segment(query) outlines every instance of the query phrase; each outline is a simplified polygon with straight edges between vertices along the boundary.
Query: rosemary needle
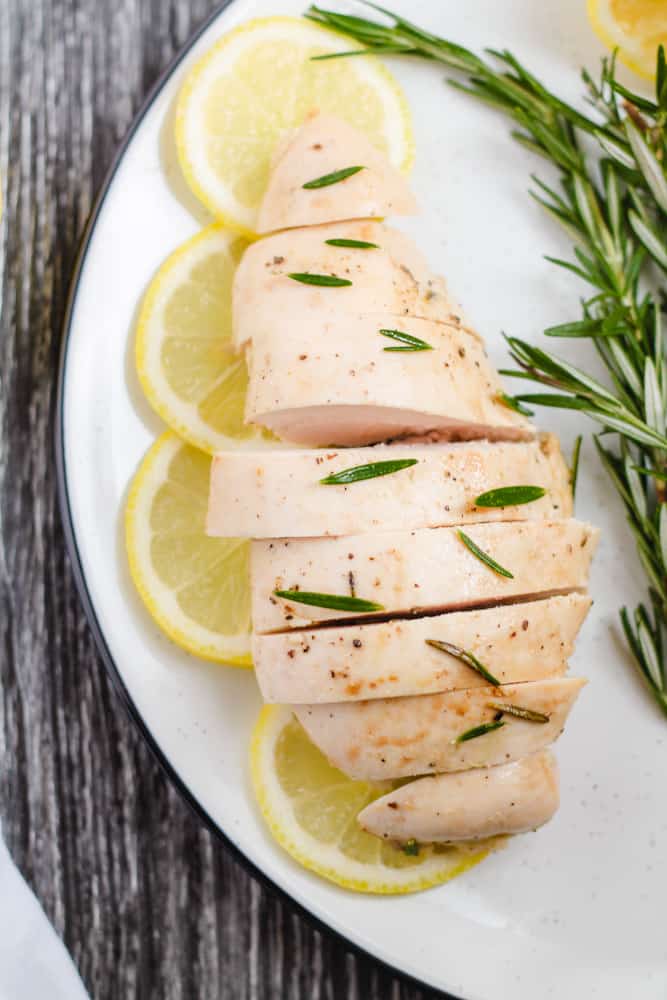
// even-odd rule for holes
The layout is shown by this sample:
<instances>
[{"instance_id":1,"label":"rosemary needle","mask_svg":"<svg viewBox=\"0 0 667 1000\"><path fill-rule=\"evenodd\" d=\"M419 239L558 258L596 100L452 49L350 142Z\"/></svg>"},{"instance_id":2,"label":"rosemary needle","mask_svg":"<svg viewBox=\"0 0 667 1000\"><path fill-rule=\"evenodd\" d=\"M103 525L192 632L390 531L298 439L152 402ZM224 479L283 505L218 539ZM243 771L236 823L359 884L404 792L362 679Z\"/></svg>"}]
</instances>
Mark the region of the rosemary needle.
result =
<instances>
[{"instance_id":1,"label":"rosemary needle","mask_svg":"<svg viewBox=\"0 0 667 1000\"><path fill-rule=\"evenodd\" d=\"M403 331L394 329L380 329L379 332L382 336L399 342L402 346L385 346L383 351L390 352L423 351L429 350L433 350L432 346L420 338L411 335Z\"/></svg>"},{"instance_id":2,"label":"rosemary needle","mask_svg":"<svg viewBox=\"0 0 667 1000\"><path fill-rule=\"evenodd\" d=\"M370 242L345 238L332 238L324 241L326 245L337 247L357 249L380 249L379 245Z\"/></svg>"},{"instance_id":3,"label":"rosemary needle","mask_svg":"<svg viewBox=\"0 0 667 1000\"><path fill-rule=\"evenodd\" d=\"M476 544L466 533L459 529L457 533L459 537L472 554L478 558L483 563L499 575L512 579L514 578L513 573L503 567L490 556L480 548Z\"/></svg>"},{"instance_id":4,"label":"rosemary needle","mask_svg":"<svg viewBox=\"0 0 667 1000\"><path fill-rule=\"evenodd\" d=\"M546 492L544 488L536 486L512 486L493 489L478 496L474 501L475 506L483 508L497 508L527 504L535 501L545 496Z\"/></svg>"},{"instance_id":5,"label":"rosemary needle","mask_svg":"<svg viewBox=\"0 0 667 1000\"><path fill-rule=\"evenodd\" d=\"M334 275L328 275L303 272L297 272L295 273L289 273L288 277L303 284L327 287L344 287L352 285L352 281L348 279L340 278Z\"/></svg>"},{"instance_id":6,"label":"rosemary needle","mask_svg":"<svg viewBox=\"0 0 667 1000\"><path fill-rule=\"evenodd\" d=\"M426 644L432 647L455 657L463 662L478 673L493 686L499 686L501 682L470 652L448 642L434 639L425 639Z\"/></svg>"},{"instance_id":7,"label":"rosemary needle","mask_svg":"<svg viewBox=\"0 0 667 1000\"><path fill-rule=\"evenodd\" d=\"M458 736L454 742L459 744L487 734L501 728L506 724L501 720L495 720L491 722L481 724L465 731Z\"/></svg>"},{"instance_id":8,"label":"rosemary needle","mask_svg":"<svg viewBox=\"0 0 667 1000\"><path fill-rule=\"evenodd\" d=\"M534 412L520 402L520 401L504 392L499 392L496 397L496 401L510 409L522 415L529 417L533 416Z\"/></svg>"},{"instance_id":9,"label":"rosemary needle","mask_svg":"<svg viewBox=\"0 0 667 1000\"><path fill-rule=\"evenodd\" d=\"M570 470L570 484L573 500L576 493L576 488L578 476L579 463L582 440L582 435L578 435L574 444Z\"/></svg>"},{"instance_id":10,"label":"rosemary needle","mask_svg":"<svg viewBox=\"0 0 667 1000\"><path fill-rule=\"evenodd\" d=\"M374 602L347 595L336 595L295 590L274 590L274 596L293 602L306 605L355 613L371 612L384 610L384 606Z\"/></svg>"},{"instance_id":11,"label":"rosemary needle","mask_svg":"<svg viewBox=\"0 0 667 1000\"><path fill-rule=\"evenodd\" d=\"M497 712L503 714L511 715L527 721L544 724L549 722L549 716L543 713L524 707L502 702L489 702L488 707L493 709Z\"/></svg>"},{"instance_id":12,"label":"rosemary needle","mask_svg":"<svg viewBox=\"0 0 667 1000\"><path fill-rule=\"evenodd\" d=\"M341 182L363 170L364 166L350 166L319 177L307 182L302 185L303 189L317 189L329 186Z\"/></svg>"},{"instance_id":13,"label":"rosemary needle","mask_svg":"<svg viewBox=\"0 0 667 1000\"><path fill-rule=\"evenodd\" d=\"M388 475L419 464L417 459L398 459L377 462L348 468L337 473L330 474L319 481L322 485L344 485Z\"/></svg>"}]
</instances>

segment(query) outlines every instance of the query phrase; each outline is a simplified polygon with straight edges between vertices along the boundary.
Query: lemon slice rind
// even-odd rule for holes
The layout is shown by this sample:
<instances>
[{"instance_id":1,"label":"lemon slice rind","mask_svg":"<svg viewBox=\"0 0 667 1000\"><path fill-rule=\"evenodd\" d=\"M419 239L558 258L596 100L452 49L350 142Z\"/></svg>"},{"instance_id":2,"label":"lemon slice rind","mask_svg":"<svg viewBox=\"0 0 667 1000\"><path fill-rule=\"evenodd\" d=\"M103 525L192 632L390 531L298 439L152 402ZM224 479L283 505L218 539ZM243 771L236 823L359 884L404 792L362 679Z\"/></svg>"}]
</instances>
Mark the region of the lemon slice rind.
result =
<instances>
[{"instance_id":1,"label":"lemon slice rind","mask_svg":"<svg viewBox=\"0 0 667 1000\"><path fill-rule=\"evenodd\" d=\"M648 50L643 39L633 37L623 30L611 8L610 0L587 0L587 11L590 22L597 36L611 50L617 49L620 61L628 68L645 80L653 80L655 75L657 48ZM664 14L665 20L663 45L667 46L667 7Z\"/></svg>"},{"instance_id":2,"label":"lemon slice rind","mask_svg":"<svg viewBox=\"0 0 667 1000\"><path fill-rule=\"evenodd\" d=\"M158 491L167 479L170 463L180 449L187 446L172 431L166 431L150 448L143 460L129 490L125 515L126 546L131 576L138 592L151 616L165 634L180 647L199 658L241 667L251 667L250 636L246 631L239 635L223 636L208 629L184 614L173 591L159 577L152 566L150 520L151 510Z\"/></svg>"},{"instance_id":3,"label":"lemon slice rind","mask_svg":"<svg viewBox=\"0 0 667 1000\"><path fill-rule=\"evenodd\" d=\"M275 841L296 861L305 868L342 887L356 892L387 895L412 893L440 885L462 874L483 860L489 852L478 847L461 846L441 854L425 854L423 861L409 868L392 868L380 863L368 864L342 854L336 843L322 843L298 823L292 803L280 782L275 765L275 748L281 732L292 720L292 714L287 706L266 705L261 711L253 732L250 752L252 784L260 811ZM359 784L341 775L341 782L349 782L351 790ZM389 789L378 787L377 795Z\"/></svg>"},{"instance_id":4,"label":"lemon slice rind","mask_svg":"<svg viewBox=\"0 0 667 1000\"><path fill-rule=\"evenodd\" d=\"M211 454L219 450L235 448L263 448L268 446L268 439L259 428L245 428L242 436L234 437L219 432L203 418L196 403L187 401L178 395L170 384L164 368L163 349L165 342L174 333L167 330L164 319L166 309L173 296L187 283L195 268L215 254L227 255L230 268L234 267L232 249L239 236L214 223L185 242L168 257L157 271L144 297L137 322L135 346L135 359L137 374L143 391L151 406L172 430L189 443ZM220 330L221 344L227 332L231 339L231 331ZM224 378L224 368L219 375ZM240 358L238 364L245 364Z\"/></svg>"},{"instance_id":5,"label":"lemon slice rind","mask_svg":"<svg viewBox=\"0 0 667 1000\"><path fill-rule=\"evenodd\" d=\"M205 120L206 99L213 85L226 76L233 77L233 68L246 52L260 42L293 43L332 52L349 50L351 39L328 28L295 17L276 16L250 20L222 37L194 66L186 78L177 102L175 132L179 162L187 183L200 202L221 222L250 239L255 238L254 228L258 206L242 203L215 171L204 152L208 133ZM364 84L369 84L381 102L383 110L382 134L387 143L389 160L404 173L410 170L414 159L414 147L409 108L405 96L390 71L374 56L359 59L342 61L347 74L354 72ZM267 124L267 97L249 91L248 102L257 106L253 112L257 121L247 121L247 135L252 136L254 126L262 117ZM291 121L289 108L278 108L279 127L274 129L277 142L286 131L301 123L297 118ZM218 142L223 143L226 136L220 135Z\"/></svg>"}]
</instances>

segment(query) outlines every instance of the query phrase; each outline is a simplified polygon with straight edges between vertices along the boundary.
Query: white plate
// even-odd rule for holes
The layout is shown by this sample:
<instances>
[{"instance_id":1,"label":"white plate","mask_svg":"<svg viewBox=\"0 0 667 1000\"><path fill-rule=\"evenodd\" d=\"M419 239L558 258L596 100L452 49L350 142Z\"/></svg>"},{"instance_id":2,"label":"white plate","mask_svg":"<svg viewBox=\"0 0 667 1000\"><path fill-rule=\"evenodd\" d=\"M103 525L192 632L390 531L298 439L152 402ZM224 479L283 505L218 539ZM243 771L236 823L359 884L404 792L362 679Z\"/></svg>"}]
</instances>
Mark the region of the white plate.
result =
<instances>
[{"instance_id":1,"label":"white plate","mask_svg":"<svg viewBox=\"0 0 667 1000\"><path fill-rule=\"evenodd\" d=\"M247 764L248 738L260 701L252 674L195 661L171 645L148 619L129 582L122 536L122 512L127 486L143 454L162 427L141 397L133 367L132 327L140 297L160 261L207 219L185 194L168 140L170 109L185 71L221 34L250 15L276 12L273 0L237 0L219 14L180 59L152 97L123 148L89 229L73 294L63 359L59 439L64 510L87 609L111 664L145 732L180 783L220 831L275 884L348 940L409 975L469 1000L558 996L652 999L667 995L667 934L664 917L667 817L667 726L642 689L619 638L617 608L641 598L643 582L620 507L586 439L577 500L577 514L600 525L604 536L591 581L595 604L578 646L573 669L591 678L558 749L562 772L562 808L541 833L516 839L508 849L450 885L408 898L368 898L346 893L300 869L271 841L251 800ZM568 255L568 243L526 195L529 171L545 169L509 140L507 120L442 84L444 71L433 65L395 61L392 66L407 92L415 120L418 159L412 180L424 213L406 226L442 272L488 341L495 362L507 361L500 330L539 340L543 327L577 316L580 287L541 258L544 253ZM476 49L507 46L567 98L579 95L578 66L596 71L601 50L590 32L580 0L468 0L467 4L433 0L392 0L392 5L417 22ZM543 423L559 431L568 449L577 431L576 418L543 410ZM564 345L572 357L591 363L589 347ZM300 0L282 0L281 11L300 13Z\"/></svg>"}]
</instances>

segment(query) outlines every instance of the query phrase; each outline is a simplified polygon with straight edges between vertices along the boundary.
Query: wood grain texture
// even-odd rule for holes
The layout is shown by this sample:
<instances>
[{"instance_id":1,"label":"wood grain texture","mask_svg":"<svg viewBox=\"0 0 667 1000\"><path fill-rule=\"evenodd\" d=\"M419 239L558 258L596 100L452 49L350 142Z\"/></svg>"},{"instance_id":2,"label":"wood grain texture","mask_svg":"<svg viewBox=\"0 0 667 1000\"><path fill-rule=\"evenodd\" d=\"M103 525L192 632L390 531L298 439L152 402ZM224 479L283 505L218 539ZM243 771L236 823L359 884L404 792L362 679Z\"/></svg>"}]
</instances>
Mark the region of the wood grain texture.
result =
<instances>
[{"instance_id":1,"label":"wood grain texture","mask_svg":"<svg viewBox=\"0 0 667 1000\"><path fill-rule=\"evenodd\" d=\"M0 250L4 257L3 302L0 331L0 814L9 848L68 947L94 1000L187 1000L288 998L292 1000L416 1000L427 994L395 978L368 959L351 954L338 940L321 933L248 875L192 814L167 782L110 687L77 598L57 512L52 444L54 383L67 286L80 237L96 190L146 91L176 51L215 5L208 0L2 0L0 7L0 166L5 204Z\"/></svg>"}]
</instances>

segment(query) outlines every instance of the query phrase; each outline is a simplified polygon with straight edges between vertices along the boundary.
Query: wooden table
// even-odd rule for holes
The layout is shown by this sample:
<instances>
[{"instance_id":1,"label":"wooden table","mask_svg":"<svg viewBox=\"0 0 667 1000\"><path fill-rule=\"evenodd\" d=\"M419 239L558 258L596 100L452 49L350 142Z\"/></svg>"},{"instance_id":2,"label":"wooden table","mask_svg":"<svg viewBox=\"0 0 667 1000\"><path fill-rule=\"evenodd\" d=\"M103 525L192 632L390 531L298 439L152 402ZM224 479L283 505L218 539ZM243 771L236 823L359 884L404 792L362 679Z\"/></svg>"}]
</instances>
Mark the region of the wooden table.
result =
<instances>
[{"instance_id":1,"label":"wooden table","mask_svg":"<svg viewBox=\"0 0 667 1000\"><path fill-rule=\"evenodd\" d=\"M9 848L71 952L94 1000L187 1000L288 998L292 1000L415 1000L426 995L314 927L240 867L188 809L168 783L113 693L81 610L68 561L56 503L52 435L54 386L65 298L79 240L94 197L115 151L150 85L215 4L212 0L2 0L0 7L0 173L3 189L4 298L0 332L0 814Z\"/></svg>"}]
</instances>

